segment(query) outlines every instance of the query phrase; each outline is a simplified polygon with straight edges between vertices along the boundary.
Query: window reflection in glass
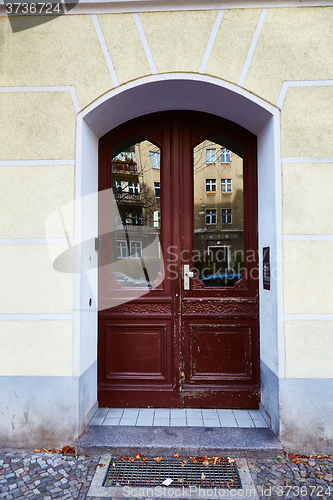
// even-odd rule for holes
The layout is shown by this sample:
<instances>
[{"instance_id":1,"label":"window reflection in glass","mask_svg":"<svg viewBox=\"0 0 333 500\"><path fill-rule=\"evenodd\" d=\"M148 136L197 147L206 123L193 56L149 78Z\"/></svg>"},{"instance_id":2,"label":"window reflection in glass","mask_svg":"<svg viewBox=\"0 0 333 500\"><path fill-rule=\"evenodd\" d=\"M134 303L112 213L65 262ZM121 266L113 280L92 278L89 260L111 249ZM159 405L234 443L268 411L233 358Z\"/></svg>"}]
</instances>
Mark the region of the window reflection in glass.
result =
<instances>
[{"instance_id":1,"label":"window reflection in glass","mask_svg":"<svg viewBox=\"0 0 333 500\"><path fill-rule=\"evenodd\" d=\"M156 280L160 271L160 245L159 240L161 215L160 206L161 187L160 182L160 149L150 142L140 137L133 137L113 147L111 153L111 164L113 193L116 200L117 208L115 231L112 237L113 261L112 270L116 279L121 283L122 287L151 287L151 283Z\"/></svg>"},{"instance_id":2,"label":"window reflection in glass","mask_svg":"<svg viewBox=\"0 0 333 500\"><path fill-rule=\"evenodd\" d=\"M193 263L199 278L206 287L218 287L233 286L241 278L244 267L244 224L243 201L243 171L242 148L238 145L224 137L217 135L208 140L204 141L194 148L193 154L194 176L194 259Z\"/></svg>"}]
</instances>

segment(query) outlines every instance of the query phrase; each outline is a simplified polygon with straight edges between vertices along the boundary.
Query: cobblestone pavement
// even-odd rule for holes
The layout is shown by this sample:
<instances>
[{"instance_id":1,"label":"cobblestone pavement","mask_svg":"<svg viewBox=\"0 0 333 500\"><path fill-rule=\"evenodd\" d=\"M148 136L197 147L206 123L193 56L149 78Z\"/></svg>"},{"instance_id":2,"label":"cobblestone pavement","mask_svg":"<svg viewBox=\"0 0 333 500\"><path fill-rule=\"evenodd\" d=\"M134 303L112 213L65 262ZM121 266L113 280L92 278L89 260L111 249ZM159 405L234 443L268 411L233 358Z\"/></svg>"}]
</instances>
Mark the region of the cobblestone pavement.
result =
<instances>
[{"instance_id":1,"label":"cobblestone pavement","mask_svg":"<svg viewBox=\"0 0 333 500\"><path fill-rule=\"evenodd\" d=\"M0 450L0 499L42 499L47 500L56 499L101 500L87 495L90 485L99 461L99 457L77 457L71 453L66 455L54 453L47 453L46 451L36 452L32 450ZM320 498L324 500L333 500L333 456L319 457L308 457L283 454L269 459L248 459L247 462L261 500L267 499L292 498L304 500L312 500Z\"/></svg>"},{"instance_id":2,"label":"cobblestone pavement","mask_svg":"<svg viewBox=\"0 0 333 500\"><path fill-rule=\"evenodd\" d=\"M296 456L292 454L281 454L281 456L270 459L248 459L248 465L253 479L255 483L261 500L269 498L273 500L284 498L290 498L306 500L312 500L320 498L324 500L333 499L333 456Z\"/></svg>"}]
</instances>

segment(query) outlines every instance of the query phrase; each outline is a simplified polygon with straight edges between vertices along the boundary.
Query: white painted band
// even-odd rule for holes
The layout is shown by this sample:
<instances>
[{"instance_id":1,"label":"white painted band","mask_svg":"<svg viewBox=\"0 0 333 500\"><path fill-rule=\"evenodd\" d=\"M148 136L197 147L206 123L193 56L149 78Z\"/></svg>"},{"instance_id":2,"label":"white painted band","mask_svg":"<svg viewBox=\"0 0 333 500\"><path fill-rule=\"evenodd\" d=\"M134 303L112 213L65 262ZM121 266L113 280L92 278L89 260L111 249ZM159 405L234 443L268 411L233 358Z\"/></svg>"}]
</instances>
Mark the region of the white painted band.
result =
<instances>
[{"instance_id":1,"label":"white painted band","mask_svg":"<svg viewBox=\"0 0 333 500\"><path fill-rule=\"evenodd\" d=\"M201 74L205 72L212 49L219 29L222 19L224 11L223 10L219 10L208 42L203 58L199 71Z\"/></svg>"},{"instance_id":2,"label":"white painted band","mask_svg":"<svg viewBox=\"0 0 333 500\"><path fill-rule=\"evenodd\" d=\"M306 80L302 81L287 81L283 82L283 83L277 103L277 107L281 110L283 103L285 99L288 88L293 87L304 87L327 86L332 86L333 84L333 80Z\"/></svg>"},{"instance_id":3,"label":"white painted band","mask_svg":"<svg viewBox=\"0 0 333 500\"><path fill-rule=\"evenodd\" d=\"M73 320L74 314L56 314L48 313L46 314L0 314L0 321L38 321L53 320L51 321L58 320Z\"/></svg>"},{"instance_id":4,"label":"white painted band","mask_svg":"<svg viewBox=\"0 0 333 500\"><path fill-rule=\"evenodd\" d=\"M322 235L314 234L312 235L283 235L283 241L329 241L333 241L333 235Z\"/></svg>"},{"instance_id":5,"label":"white painted band","mask_svg":"<svg viewBox=\"0 0 333 500\"><path fill-rule=\"evenodd\" d=\"M17 93L40 92L70 92L70 93L75 111L77 115L80 111L80 108L75 88L74 86L40 86L32 87L26 86L28 87L0 87L0 92L5 93Z\"/></svg>"},{"instance_id":6,"label":"white painted band","mask_svg":"<svg viewBox=\"0 0 333 500\"><path fill-rule=\"evenodd\" d=\"M287 321L296 320L313 321L332 321L333 319L333 314L284 314L284 319Z\"/></svg>"},{"instance_id":7,"label":"white painted band","mask_svg":"<svg viewBox=\"0 0 333 500\"><path fill-rule=\"evenodd\" d=\"M97 15L93 14L91 16L101 48L108 68L113 84L115 87L119 86L119 83L114 66L112 62L110 54L100 25Z\"/></svg>"},{"instance_id":8,"label":"white painted band","mask_svg":"<svg viewBox=\"0 0 333 500\"><path fill-rule=\"evenodd\" d=\"M282 163L332 163L333 161L333 157L285 157L281 159Z\"/></svg>"},{"instance_id":9,"label":"white painted band","mask_svg":"<svg viewBox=\"0 0 333 500\"><path fill-rule=\"evenodd\" d=\"M58 244L66 244L68 247L68 240L65 238L4 238L0 240L0 245L42 245L53 244L51 245ZM69 241L74 244L74 239L69 237Z\"/></svg>"},{"instance_id":10,"label":"white painted band","mask_svg":"<svg viewBox=\"0 0 333 500\"><path fill-rule=\"evenodd\" d=\"M133 17L140 37L147 59L152 74L156 74L158 73L156 67L150 48L147 39L140 19L139 14L135 13L133 13Z\"/></svg>"},{"instance_id":11,"label":"white painted band","mask_svg":"<svg viewBox=\"0 0 333 500\"><path fill-rule=\"evenodd\" d=\"M0 167L3 166L70 166L75 165L75 160L71 159L65 159L63 160L1 160L0 163Z\"/></svg>"},{"instance_id":12,"label":"white painted band","mask_svg":"<svg viewBox=\"0 0 333 500\"><path fill-rule=\"evenodd\" d=\"M248 71L250 66L259 37L261 33L268 10L267 8L264 8L261 13L257 26L252 39L246 59L238 82L239 86L243 87Z\"/></svg>"}]
</instances>

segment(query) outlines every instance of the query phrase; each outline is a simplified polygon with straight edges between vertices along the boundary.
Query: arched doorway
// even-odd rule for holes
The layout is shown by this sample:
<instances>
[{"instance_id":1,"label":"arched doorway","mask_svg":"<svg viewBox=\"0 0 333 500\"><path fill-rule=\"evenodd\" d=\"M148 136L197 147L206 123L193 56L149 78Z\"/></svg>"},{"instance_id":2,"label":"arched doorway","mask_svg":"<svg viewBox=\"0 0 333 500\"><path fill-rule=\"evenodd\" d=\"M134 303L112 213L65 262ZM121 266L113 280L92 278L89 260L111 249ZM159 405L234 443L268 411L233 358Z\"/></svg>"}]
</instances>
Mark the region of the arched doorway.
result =
<instances>
[{"instance_id":1,"label":"arched doorway","mask_svg":"<svg viewBox=\"0 0 333 500\"><path fill-rule=\"evenodd\" d=\"M282 229L280 138L280 117L278 109L243 89L222 80L202 75L183 74L179 73L146 77L114 89L94 102L78 115L76 175L76 200L91 198L76 211L75 226L76 242L85 241L98 236L98 207L95 196L98 189L98 140L111 130L131 119L150 113L174 109L204 111L230 120L240 125L257 136L258 158L258 238L259 258L263 248L269 246L272 254L277 256L274 263L276 279L272 279L270 292L262 289L262 267L259 261L260 329L260 392L261 403L270 417L273 431L279 434L279 380L284 374L283 300L281 275ZM78 306L74 315L74 342L77 347L74 351L76 371L80 381L80 429L90 409L97 406L97 305L98 289L97 270L92 270L75 280L75 299ZM97 298L87 310L90 297Z\"/></svg>"},{"instance_id":2,"label":"arched doorway","mask_svg":"<svg viewBox=\"0 0 333 500\"><path fill-rule=\"evenodd\" d=\"M259 320L257 216L257 160L256 137L242 127L216 116L197 112L175 111L149 115L129 122L110 132L100 140L99 191L110 190L117 203L101 203L99 216L101 240L100 262L107 265L99 266L99 311L98 400L102 406L129 407L186 407L257 408L260 400L259 371ZM111 297L122 305L107 308Z\"/></svg>"}]
</instances>

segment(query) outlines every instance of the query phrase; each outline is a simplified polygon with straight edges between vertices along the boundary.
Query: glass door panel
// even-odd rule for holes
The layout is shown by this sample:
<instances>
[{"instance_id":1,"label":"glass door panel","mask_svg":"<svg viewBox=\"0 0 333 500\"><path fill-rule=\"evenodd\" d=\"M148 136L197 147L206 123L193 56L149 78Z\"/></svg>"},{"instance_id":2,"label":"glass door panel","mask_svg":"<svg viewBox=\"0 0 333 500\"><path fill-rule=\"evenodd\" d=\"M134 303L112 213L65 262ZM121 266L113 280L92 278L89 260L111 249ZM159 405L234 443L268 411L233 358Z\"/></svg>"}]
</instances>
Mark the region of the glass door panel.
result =
<instances>
[{"instance_id":1,"label":"glass door panel","mask_svg":"<svg viewBox=\"0 0 333 500\"><path fill-rule=\"evenodd\" d=\"M157 280L161 270L160 247L160 226L161 218L160 149L152 143L138 136L134 136L112 147L111 154L112 186L116 203L114 231L112 237L112 254L114 255L112 269L115 277L122 287L152 287L152 283Z\"/></svg>"},{"instance_id":2,"label":"glass door panel","mask_svg":"<svg viewBox=\"0 0 333 500\"><path fill-rule=\"evenodd\" d=\"M200 281L207 287L233 287L237 281L241 278L244 271L244 219L243 196L243 169L242 148L228 139L219 135L217 135L198 144L193 150L194 186L194 253L193 257L195 270Z\"/></svg>"}]
</instances>

